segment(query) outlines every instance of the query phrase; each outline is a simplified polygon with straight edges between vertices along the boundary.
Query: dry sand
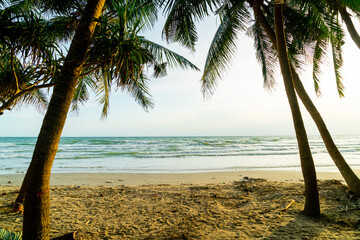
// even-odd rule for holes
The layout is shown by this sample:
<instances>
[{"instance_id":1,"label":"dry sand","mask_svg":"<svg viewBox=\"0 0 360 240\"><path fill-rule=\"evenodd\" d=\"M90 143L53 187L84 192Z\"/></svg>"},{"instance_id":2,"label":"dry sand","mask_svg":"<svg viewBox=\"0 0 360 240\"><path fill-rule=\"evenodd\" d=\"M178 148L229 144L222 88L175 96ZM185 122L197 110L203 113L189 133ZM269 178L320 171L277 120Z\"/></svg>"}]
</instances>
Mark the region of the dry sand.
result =
<instances>
[{"instance_id":1,"label":"dry sand","mask_svg":"<svg viewBox=\"0 0 360 240\"><path fill-rule=\"evenodd\" d=\"M263 239L360 239L360 200L355 198L343 184L339 175L335 173L319 173L319 189L323 216L319 218L310 218L303 216L301 212L304 202L302 177L300 172L270 171L239 171L235 172L186 174L56 174L52 175L51 201L51 236L56 237L72 231L79 231L83 239ZM21 231L22 215L11 212L11 203L15 198L23 175L0 176L0 226L13 231ZM270 180L254 179L260 177ZM325 180L331 178L340 180ZM288 209L283 209L291 203Z\"/></svg>"}]
</instances>

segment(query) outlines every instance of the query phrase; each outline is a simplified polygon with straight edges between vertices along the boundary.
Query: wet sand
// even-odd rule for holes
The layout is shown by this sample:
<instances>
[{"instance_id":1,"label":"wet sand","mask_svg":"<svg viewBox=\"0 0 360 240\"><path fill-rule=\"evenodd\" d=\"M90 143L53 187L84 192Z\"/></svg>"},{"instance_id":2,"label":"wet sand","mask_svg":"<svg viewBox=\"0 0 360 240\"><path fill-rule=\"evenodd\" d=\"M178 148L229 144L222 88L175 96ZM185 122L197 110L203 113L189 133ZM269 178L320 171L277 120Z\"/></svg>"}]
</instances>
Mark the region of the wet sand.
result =
<instances>
[{"instance_id":1,"label":"wet sand","mask_svg":"<svg viewBox=\"0 0 360 240\"><path fill-rule=\"evenodd\" d=\"M247 171L210 172L202 173L169 173L165 174L135 173L53 173L51 176L51 185L69 185L92 186L98 186L102 185L111 186L123 185L128 186L134 186L154 184L169 184L173 185L184 184L197 184L226 183L241 179L245 176L251 178L263 178L272 181L282 181L299 182L303 179L301 171L276 171L266 170L262 171L258 170L249 170ZM0 175L0 185L7 184L10 180L12 185L20 185L25 174L8 174L6 175ZM319 180L326 180L330 179L343 180L339 172L318 172L317 175ZM355 171L360 177L360 169Z\"/></svg>"}]
</instances>

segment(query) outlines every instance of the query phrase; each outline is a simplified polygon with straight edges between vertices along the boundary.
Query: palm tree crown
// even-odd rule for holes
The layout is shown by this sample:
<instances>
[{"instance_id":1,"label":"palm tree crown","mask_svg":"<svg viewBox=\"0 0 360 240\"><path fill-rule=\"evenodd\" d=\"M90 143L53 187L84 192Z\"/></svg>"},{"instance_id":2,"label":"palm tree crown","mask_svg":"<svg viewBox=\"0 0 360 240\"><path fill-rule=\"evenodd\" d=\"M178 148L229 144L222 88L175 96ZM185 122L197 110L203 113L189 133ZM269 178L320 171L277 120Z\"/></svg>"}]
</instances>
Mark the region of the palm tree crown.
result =
<instances>
[{"instance_id":1,"label":"palm tree crown","mask_svg":"<svg viewBox=\"0 0 360 240\"><path fill-rule=\"evenodd\" d=\"M152 27L157 18L157 10L158 6L155 1L143 0L139 1L108 1L94 34L94 36L74 96L72 110L79 111L79 106L89 99L89 89L95 92L103 106L102 117L107 117L110 93L112 85L117 89L128 91L145 110L153 106L147 84L148 78L146 74L150 66L154 71L151 77L160 77L166 75L166 68L171 67L189 68L198 70L196 66L183 57L160 45L146 39L139 34ZM22 1L21 6L13 5L4 9L2 17L7 20L11 14L15 16L9 23L3 22L2 28L7 30L3 35L4 40L1 47L13 49L13 51L3 51L7 56L2 56L3 66L0 75L0 83L3 87L0 93L0 98L3 104L0 108L1 113L15 105L20 106L24 103L37 103L39 107L45 108L47 104L46 96L41 90L55 85L57 76L64 60L63 50L73 35L83 8L84 1L33 1L30 9L28 1ZM41 18L40 8L42 15L49 15L52 17L47 19ZM31 66L24 70L23 65ZM26 34L20 34L19 28ZM26 86L20 85L26 82ZM16 69L19 73L15 74Z\"/></svg>"}]
</instances>

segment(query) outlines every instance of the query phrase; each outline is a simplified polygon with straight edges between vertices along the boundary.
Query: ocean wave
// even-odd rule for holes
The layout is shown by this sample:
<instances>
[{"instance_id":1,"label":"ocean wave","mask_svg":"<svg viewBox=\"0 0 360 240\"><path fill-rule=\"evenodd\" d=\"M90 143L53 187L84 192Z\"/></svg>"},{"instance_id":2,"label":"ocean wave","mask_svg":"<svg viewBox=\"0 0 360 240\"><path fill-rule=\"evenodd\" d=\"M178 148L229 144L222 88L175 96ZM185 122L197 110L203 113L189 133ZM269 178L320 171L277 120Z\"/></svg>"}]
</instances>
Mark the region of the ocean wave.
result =
<instances>
[{"instance_id":1,"label":"ocean wave","mask_svg":"<svg viewBox=\"0 0 360 240\"><path fill-rule=\"evenodd\" d=\"M90 167L96 168L100 166L107 171L128 171L125 169L166 169L163 171L174 171L182 169L207 169L256 168L299 167L299 160L297 143L295 137L278 136L254 137L243 136L245 137L152 137L90 138L73 137L61 139L55 163L55 170L62 166L63 171L71 171L75 167L81 171ZM31 158L36 138L0 138L0 160L1 172L25 171ZM360 136L344 137L335 138L339 148L351 166L359 167L358 159L360 154ZM309 137L310 145L317 167L333 167L332 161L320 137Z\"/></svg>"}]
</instances>

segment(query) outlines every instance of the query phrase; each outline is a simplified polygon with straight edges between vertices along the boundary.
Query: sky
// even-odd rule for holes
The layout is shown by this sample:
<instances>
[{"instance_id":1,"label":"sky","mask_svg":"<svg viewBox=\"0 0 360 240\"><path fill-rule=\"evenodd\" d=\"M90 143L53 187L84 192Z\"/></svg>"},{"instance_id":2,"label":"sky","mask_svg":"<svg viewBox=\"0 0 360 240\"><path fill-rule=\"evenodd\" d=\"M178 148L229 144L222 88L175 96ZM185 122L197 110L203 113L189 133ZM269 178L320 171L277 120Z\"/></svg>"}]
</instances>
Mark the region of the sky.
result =
<instances>
[{"instance_id":1,"label":"sky","mask_svg":"<svg viewBox=\"0 0 360 240\"><path fill-rule=\"evenodd\" d=\"M290 110L283 85L283 81L278 71L276 80L277 84L276 89L271 92L263 88L263 82L260 66L256 59L252 40L244 34L239 34L237 53L224 77L219 83L213 96L209 99L204 99L200 90L201 86L200 82L201 72L190 70L175 69L169 70L167 76L157 79L152 79L149 86L155 106L147 112L138 105L128 93L119 91L111 93L109 115L105 121L100 119L101 107L96 101L96 96L92 96L90 100L83 106L78 114L69 113L62 136L237 136L294 135ZM338 98L331 57L330 54L322 69L321 81L322 97L315 97L310 62L308 68L301 72L301 78L306 89L325 121L332 135L360 135L360 67L359 63L360 51L348 35L344 49L344 65L342 71L345 88L345 98ZM162 21L156 24L154 30L143 34L148 38L163 45L187 58L202 70L206 59L207 52L219 21L214 18L210 18L198 24L199 38L195 53L174 43L166 44L161 38ZM0 117L0 136L37 136L41 127L43 116L32 107L23 107L19 110L7 111ZM305 109L301 108L307 131L309 135L318 135L317 129Z\"/></svg>"}]
</instances>

